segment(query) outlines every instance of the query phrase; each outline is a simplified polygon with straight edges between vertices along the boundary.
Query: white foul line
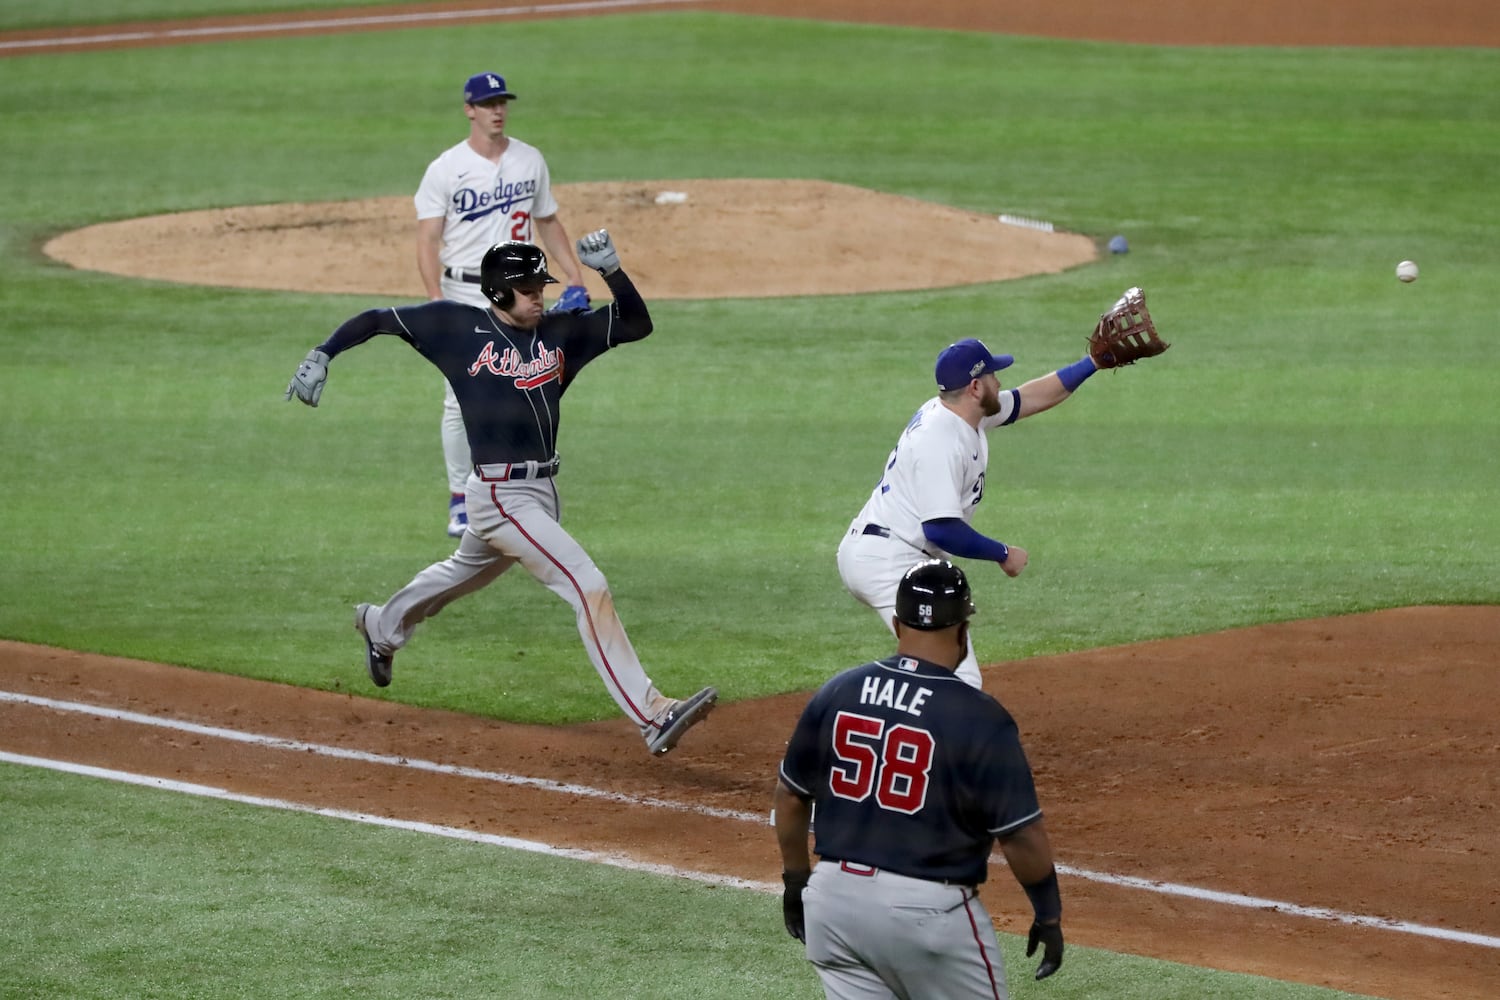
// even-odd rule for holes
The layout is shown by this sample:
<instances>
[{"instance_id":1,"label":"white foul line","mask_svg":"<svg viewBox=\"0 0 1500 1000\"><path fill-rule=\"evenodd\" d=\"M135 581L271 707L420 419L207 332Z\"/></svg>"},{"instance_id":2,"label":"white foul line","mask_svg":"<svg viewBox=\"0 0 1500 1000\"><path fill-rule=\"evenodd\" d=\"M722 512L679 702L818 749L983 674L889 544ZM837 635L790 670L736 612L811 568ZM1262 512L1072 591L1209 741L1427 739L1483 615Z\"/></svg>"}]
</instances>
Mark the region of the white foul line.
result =
<instances>
[{"instance_id":1,"label":"white foul line","mask_svg":"<svg viewBox=\"0 0 1500 1000\"><path fill-rule=\"evenodd\" d=\"M332 758L399 767L503 784L531 787L575 796L602 799L626 804L693 813L720 818L764 822L763 815L613 792L588 786L429 761L402 756L380 754L199 724L116 709L0 691L0 702L18 702L59 711L86 714L130 723L157 727L230 741L311 753Z\"/></svg>"},{"instance_id":2,"label":"white foul line","mask_svg":"<svg viewBox=\"0 0 1500 1000\"><path fill-rule=\"evenodd\" d=\"M709 873L687 871L663 865L640 862L623 856L569 848L562 848L533 841L432 824L303 804L286 800L241 794L215 787L0 751L0 762L29 766L185 794L262 807L299 812L553 856L607 865L624 869L685 878L713 885L781 892L781 886Z\"/></svg>"},{"instance_id":3,"label":"white foul line","mask_svg":"<svg viewBox=\"0 0 1500 1000\"><path fill-rule=\"evenodd\" d=\"M390 755L385 755L205 725L127 711L10 692L0 691L0 701L31 705L56 711L78 713L265 747L312 753L324 756L451 775L654 808L704 815L765 825L766 815L613 792L587 786ZM1 760L245 803L306 812L526 850L675 875L711 883L779 891L777 886L679 870L665 866L650 867L627 859L425 824L241 795L220 789L10 754L0 751ZM1099 872L1058 863L1058 872L1073 878L1241 908L1270 911L1325 921L1500 949L1500 937L1297 904L1167 882Z\"/></svg>"},{"instance_id":4,"label":"white foul line","mask_svg":"<svg viewBox=\"0 0 1500 1000\"><path fill-rule=\"evenodd\" d=\"M391 26L409 26L446 21L483 19L556 13L583 13L698 2L703 0L578 0L578 2L483 9L436 11L405 14L373 15L253 24L211 26L196 28L171 28L82 36L56 36L43 38L0 41L0 50L37 49L99 45L114 45L126 42L215 38L246 34L268 34L327 29L341 31L364 27Z\"/></svg>"}]
</instances>

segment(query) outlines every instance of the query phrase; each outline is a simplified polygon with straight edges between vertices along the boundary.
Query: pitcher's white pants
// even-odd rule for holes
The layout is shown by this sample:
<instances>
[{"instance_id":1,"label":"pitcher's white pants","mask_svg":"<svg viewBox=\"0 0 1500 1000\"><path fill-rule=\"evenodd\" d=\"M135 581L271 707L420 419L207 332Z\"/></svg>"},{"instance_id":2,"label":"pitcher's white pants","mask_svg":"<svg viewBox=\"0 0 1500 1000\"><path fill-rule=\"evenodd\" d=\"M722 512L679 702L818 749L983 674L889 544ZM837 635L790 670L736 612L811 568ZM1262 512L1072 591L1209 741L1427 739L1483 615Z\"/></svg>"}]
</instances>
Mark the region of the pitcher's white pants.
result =
<instances>
[{"instance_id":1,"label":"pitcher's white pants","mask_svg":"<svg viewBox=\"0 0 1500 1000\"><path fill-rule=\"evenodd\" d=\"M472 468L471 452L461 411L451 385L443 379L444 399L440 428L441 441L450 494L465 495L467 479Z\"/></svg>"},{"instance_id":2,"label":"pitcher's white pants","mask_svg":"<svg viewBox=\"0 0 1500 1000\"><path fill-rule=\"evenodd\" d=\"M440 426L440 435L450 493L457 495L465 494L467 482L473 463L462 414L451 385L444 379L444 400ZM440 279L441 292L446 299L489 310L490 304L477 284L458 281L445 276Z\"/></svg>"}]
</instances>

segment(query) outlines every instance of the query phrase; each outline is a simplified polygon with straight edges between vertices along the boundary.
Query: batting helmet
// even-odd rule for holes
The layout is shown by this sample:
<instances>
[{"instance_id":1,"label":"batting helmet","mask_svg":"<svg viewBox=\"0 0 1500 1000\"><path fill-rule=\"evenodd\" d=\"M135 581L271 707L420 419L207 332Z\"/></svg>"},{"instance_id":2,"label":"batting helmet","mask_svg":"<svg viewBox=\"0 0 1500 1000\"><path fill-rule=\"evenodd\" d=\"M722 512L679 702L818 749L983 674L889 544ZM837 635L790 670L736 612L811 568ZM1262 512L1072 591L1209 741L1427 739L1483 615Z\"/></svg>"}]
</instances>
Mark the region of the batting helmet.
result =
<instances>
[{"instance_id":1,"label":"batting helmet","mask_svg":"<svg viewBox=\"0 0 1500 1000\"><path fill-rule=\"evenodd\" d=\"M895 616L903 624L922 631L933 631L958 625L967 621L974 612L969 585L962 570L947 560L931 559L915 565L902 576L896 596Z\"/></svg>"},{"instance_id":2,"label":"batting helmet","mask_svg":"<svg viewBox=\"0 0 1500 1000\"><path fill-rule=\"evenodd\" d=\"M518 286L539 286L558 281L548 273L545 253L538 246L518 241L509 241L492 246L486 253L481 264L481 292L501 309L509 309L514 303L513 287Z\"/></svg>"}]
</instances>

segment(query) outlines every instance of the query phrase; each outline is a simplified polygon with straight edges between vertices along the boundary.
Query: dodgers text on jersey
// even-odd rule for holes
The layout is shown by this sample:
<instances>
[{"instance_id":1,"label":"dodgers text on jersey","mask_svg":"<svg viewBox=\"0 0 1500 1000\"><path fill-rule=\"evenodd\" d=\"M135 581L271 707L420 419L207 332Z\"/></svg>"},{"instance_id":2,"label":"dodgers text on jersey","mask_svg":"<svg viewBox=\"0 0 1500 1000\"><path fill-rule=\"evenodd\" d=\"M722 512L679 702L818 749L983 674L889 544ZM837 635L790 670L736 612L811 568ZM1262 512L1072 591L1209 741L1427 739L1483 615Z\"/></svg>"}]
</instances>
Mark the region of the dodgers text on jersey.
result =
<instances>
[{"instance_id":1,"label":"dodgers text on jersey","mask_svg":"<svg viewBox=\"0 0 1500 1000\"><path fill-rule=\"evenodd\" d=\"M536 195L537 179L532 178L508 184L502 178L498 180L493 191L477 191L468 187L457 189L452 198L453 210L462 216L462 221L473 221L497 211L509 212L517 205L530 200Z\"/></svg>"}]
</instances>

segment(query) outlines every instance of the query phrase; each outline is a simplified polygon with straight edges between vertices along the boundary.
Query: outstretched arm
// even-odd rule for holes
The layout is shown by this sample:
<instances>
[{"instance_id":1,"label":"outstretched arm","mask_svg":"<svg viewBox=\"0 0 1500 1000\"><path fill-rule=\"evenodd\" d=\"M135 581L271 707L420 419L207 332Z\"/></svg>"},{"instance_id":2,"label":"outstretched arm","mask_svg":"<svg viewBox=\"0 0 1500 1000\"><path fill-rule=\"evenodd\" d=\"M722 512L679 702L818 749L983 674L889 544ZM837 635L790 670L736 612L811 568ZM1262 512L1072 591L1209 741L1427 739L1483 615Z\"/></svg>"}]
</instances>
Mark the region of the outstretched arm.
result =
<instances>
[{"instance_id":1,"label":"outstretched arm","mask_svg":"<svg viewBox=\"0 0 1500 1000\"><path fill-rule=\"evenodd\" d=\"M398 332L401 328L394 320L392 310L384 308L366 310L347 320L333 331L318 349L324 351L331 358L351 348L364 343L377 334L384 332Z\"/></svg>"},{"instance_id":2,"label":"outstretched arm","mask_svg":"<svg viewBox=\"0 0 1500 1000\"><path fill-rule=\"evenodd\" d=\"M332 358L345 350L363 343L378 333L396 327L392 311L388 309L371 309L356 315L343 323L320 345L312 350L299 365L286 390L285 399L289 402L294 396L312 408L318 405L328 374L328 365Z\"/></svg>"},{"instance_id":3,"label":"outstretched arm","mask_svg":"<svg viewBox=\"0 0 1500 1000\"><path fill-rule=\"evenodd\" d=\"M1092 357L1086 356L1072 364L1024 383L1018 388L1019 402L1017 420L1048 410L1066 400L1082 383L1098 369Z\"/></svg>"}]
</instances>

